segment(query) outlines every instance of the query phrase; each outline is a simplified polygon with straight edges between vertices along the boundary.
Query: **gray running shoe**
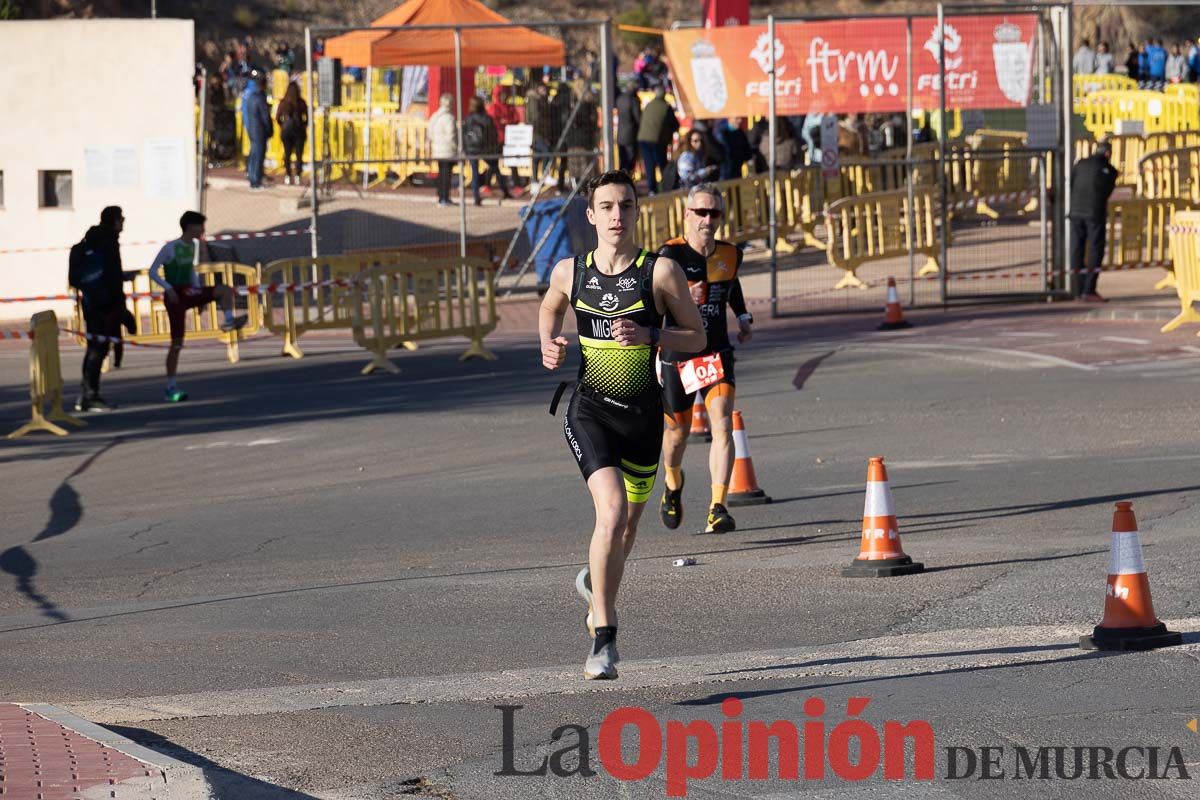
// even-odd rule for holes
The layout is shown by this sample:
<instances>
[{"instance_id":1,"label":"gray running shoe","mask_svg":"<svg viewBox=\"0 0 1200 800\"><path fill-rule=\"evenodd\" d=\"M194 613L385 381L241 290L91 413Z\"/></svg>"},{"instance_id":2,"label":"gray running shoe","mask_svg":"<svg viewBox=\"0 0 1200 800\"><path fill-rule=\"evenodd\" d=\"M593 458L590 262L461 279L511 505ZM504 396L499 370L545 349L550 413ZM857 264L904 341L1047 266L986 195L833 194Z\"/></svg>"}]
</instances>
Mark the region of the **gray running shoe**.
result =
<instances>
[{"instance_id":1,"label":"gray running shoe","mask_svg":"<svg viewBox=\"0 0 1200 800\"><path fill-rule=\"evenodd\" d=\"M584 676L586 680L612 680L618 678L616 665L619 660L615 641L602 646L597 653L590 654L585 663Z\"/></svg>"},{"instance_id":2,"label":"gray running shoe","mask_svg":"<svg viewBox=\"0 0 1200 800\"><path fill-rule=\"evenodd\" d=\"M243 314L235 316L230 319L224 320L219 326L221 331L227 332L240 329L245 326L248 320L248 316Z\"/></svg>"},{"instance_id":3,"label":"gray running shoe","mask_svg":"<svg viewBox=\"0 0 1200 800\"><path fill-rule=\"evenodd\" d=\"M595 630L593 620L593 596L590 575L590 571L588 567L584 567L578 574L575 581L576 590L586 603L588 609L585 618L585 624L590 636L595 639Z\"/></svg>"}]
</instances>

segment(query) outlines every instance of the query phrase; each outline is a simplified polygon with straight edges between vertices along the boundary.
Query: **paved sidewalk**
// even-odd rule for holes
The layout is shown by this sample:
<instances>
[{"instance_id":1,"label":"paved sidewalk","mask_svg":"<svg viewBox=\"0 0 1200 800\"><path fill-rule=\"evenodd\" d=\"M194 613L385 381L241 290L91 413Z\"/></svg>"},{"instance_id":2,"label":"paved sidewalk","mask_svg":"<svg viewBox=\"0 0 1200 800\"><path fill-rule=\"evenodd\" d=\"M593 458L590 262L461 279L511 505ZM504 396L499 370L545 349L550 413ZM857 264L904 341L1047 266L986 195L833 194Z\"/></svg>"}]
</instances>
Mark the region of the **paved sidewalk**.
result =
<instances>
[{"instance_id":1,"label":"paved sidewalk","mask_svg":"<svg viewBox=\"0 0 1200 800\"><path fill-rule=\"evenodd\" d=\"M135 745L118 735L51 706L38 705L0 704L0 797L4 800L95 800L99 798L114 800L188 800L209 796L199 770ZM132 757L131 750L147 760ZM173 781L182 772L184 781Z\"/></svg>"}]
</instances>

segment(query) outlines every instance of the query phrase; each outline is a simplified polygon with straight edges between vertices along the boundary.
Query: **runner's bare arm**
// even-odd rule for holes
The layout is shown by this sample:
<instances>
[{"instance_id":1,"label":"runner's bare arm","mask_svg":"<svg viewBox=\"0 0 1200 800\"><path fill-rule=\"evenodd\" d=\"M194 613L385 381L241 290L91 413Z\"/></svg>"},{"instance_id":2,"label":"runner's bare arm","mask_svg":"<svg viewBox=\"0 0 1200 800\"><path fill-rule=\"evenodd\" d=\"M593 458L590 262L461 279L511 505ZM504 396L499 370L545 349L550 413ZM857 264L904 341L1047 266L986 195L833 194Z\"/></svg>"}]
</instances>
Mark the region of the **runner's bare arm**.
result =
<instances>
[{"instance_id":1,"label":"runner's bare arm","mask_svg":"<svg viewBox=\"0 0 1200 800\"><path fill-rule=\"evenodd\" d=\"M660 256L655 263L653 280L656 309L661 313L669 311L677 326L662 329L659 338L659 347L683 353L698 352L706 346L707 340L698 308L692 299L683 270L674 260ZM649 329L635 325L626 318L613 323L613 337L623 345L636 344L645 344L649 342Z\"/></svg>"},{"instance_id":2,"label":"runner's bare arm","mask_svg":"<svg viewBox=\"0 0 1200 800\"><path fill-rule=\"evenodd\" d=\"M561 333L564 317L569 307L571 286L573 275L573 259L562 259L553 268L550 280L550 285L543 298L539 311L539 329L543 366L552 370L557 368L565 362L567 349L569 342Z\"/></svg>"}]
</instances>

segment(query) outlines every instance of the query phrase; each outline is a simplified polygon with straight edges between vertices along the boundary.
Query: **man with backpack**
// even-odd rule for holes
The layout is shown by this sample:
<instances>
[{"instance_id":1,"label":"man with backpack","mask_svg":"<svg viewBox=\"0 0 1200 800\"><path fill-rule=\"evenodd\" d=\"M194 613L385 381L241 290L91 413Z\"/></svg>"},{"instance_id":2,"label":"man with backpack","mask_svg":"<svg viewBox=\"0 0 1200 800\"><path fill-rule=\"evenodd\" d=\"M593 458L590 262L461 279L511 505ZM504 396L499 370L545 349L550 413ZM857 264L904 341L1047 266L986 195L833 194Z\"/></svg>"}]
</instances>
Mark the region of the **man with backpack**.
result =
<instances>
[{"instance_id":1,"label":"man with backpack","mask_svg":"<svg viewBox=\"0 0 1200 800\"><path fill-rule=\"evenodd\" d=\"M110 206L102 210L99 224L90 228L81 241L71 248L69 256L68 282L80 294L87 334L91 336L118 338L123 318L126 314L123 274L118 239L123 227L124 218L120 207ZM83 362L81 393L74 408L81 412L103 412L115 407L100 396L99 385L103 362L109 353L109 338L89 338Z\"/></svg>"}]
</instances>

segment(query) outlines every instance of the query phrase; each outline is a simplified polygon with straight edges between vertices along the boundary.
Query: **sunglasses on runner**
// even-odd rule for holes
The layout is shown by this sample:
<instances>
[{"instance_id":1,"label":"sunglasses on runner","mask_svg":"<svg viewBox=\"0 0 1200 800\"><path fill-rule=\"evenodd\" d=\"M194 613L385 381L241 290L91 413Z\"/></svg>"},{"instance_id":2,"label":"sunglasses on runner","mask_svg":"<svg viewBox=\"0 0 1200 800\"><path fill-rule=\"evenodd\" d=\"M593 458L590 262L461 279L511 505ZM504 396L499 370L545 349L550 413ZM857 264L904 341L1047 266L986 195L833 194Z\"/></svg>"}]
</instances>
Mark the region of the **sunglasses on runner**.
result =
<instances>
[{"instance_id":1,"label":"sunglasses on runner","mask_svg":"<svg viewBox=\"0 0 1200 800\"><path fill-rule=\"evenodd\" d=\"M721 209L711 208L689 208L688 210L698 216L703 217L720 218L723 213Z\"/></svg>"}]
</instances>

